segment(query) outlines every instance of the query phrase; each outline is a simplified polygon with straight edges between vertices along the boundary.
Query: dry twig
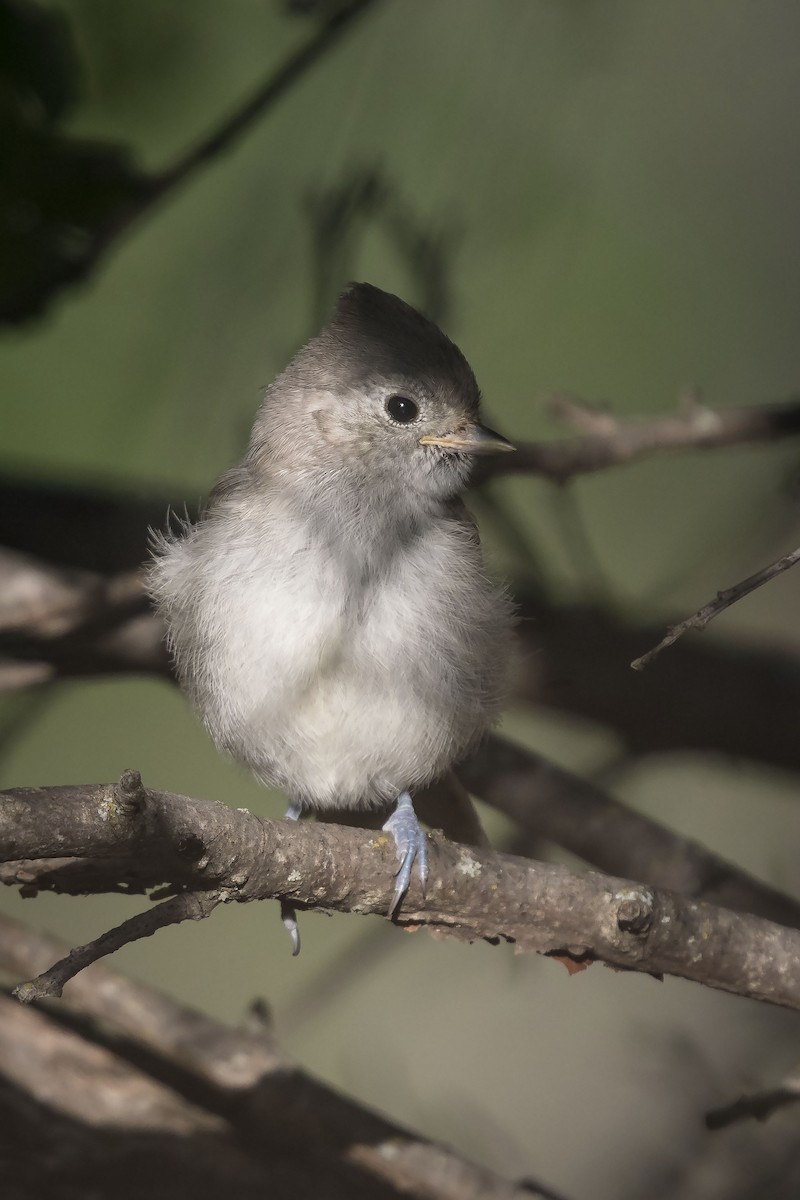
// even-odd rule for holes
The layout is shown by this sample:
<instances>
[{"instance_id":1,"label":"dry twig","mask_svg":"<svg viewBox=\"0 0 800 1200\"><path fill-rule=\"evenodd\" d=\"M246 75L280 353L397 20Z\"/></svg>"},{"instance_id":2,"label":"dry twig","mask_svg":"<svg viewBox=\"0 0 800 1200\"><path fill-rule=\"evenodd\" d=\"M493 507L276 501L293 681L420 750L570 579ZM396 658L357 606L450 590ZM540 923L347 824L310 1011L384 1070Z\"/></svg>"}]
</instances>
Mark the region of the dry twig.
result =
<instances>
[{"instance_id":1,"label":"dry twig","mask_svg":"<svg viewBox=\"0 0 800 1200\"><path fill-rule=\"evenodd\" d=\"M700 631L704 630L710 621L742 598L770 581L800 561L800 546L798 548L742 581L717 593L716 597L691 616L677 624L669 627L668 632L656 646L648 652L632 661L630 666L635 670L641 670L650 663L666 648L672 645L686 632L693 629Z\"/></svg>"},{"instance_id":2,"label":"dry twig","mask_svg":"<svg viewBox=\"0 0 800 1200\"><path fill-rule=\"evenodd\" d=\"M708 1129L717 1130L746 1119L765 1120L776 1111L800 1102L800 1069L796 1069L773 1088L743 1096L732 1102L709 1111L706 1115L706 1125Z\"/></svg>"}]
</instances>

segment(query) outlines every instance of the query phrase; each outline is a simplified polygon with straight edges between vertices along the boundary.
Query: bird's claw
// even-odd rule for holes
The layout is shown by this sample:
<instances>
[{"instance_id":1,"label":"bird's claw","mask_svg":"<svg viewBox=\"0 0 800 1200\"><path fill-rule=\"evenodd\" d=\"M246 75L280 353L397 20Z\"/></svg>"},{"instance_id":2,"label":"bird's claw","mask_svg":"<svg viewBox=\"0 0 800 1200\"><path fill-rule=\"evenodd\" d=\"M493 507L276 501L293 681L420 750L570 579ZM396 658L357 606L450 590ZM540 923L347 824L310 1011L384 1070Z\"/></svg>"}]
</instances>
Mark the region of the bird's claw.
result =
<instances>
[{"instance_id":1,"label":"bird's claw","mask_svg":"<svg viewBox=\"0 0 800 1200\"><path fill-rule=\"evenodd\" d=\"M391 834L395 842L399 866L395 875L395 889L388 912L389 918L393 917L410 884L412 872L415 864L423 892L428 878L427 847L426 836L419 823L409 793L402 793L398 800L396 809L382 826L383 830Z\"/></svg>"},{"instance_id":2,"label":"bird's claw","mask_svg":"<svg viewBox=\"0 0 800 1200\"><path fill-rule=\"evenodd\" d=\"M286 901L281 901L281 919L290 936L292 947L292 957L299 956L301 946L298 923L294 907ZM300 802L294 801L289 804L285 816L286 820L296 821L300 819L302 808Z\"/></svg>"},{"instance_id":3,"label":"bird's claw","mask_svg":"<svg viewBox=\"0 0 800 1200\"><path fill-rule=\"evenodd\" d=\"M285 901L281 901L281 916L282 922L289 933L292 945L292 956L295 957L299 955L301 946L298 923L294 907Z\"/></svg>"}]
</instances>

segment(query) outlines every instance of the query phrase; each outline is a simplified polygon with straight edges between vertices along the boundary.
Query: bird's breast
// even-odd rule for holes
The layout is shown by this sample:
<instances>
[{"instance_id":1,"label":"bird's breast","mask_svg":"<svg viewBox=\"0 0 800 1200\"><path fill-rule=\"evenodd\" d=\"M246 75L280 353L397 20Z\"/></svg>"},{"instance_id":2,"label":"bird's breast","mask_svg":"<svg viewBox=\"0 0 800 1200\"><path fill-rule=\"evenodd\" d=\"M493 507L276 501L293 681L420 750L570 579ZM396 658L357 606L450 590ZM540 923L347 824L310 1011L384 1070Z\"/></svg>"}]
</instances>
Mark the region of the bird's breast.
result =
<instances>
[{"instance_id":1,"label":"bird's breast","mask_svg":"<svg viewBox=\"0 0 800 1200\"><path fill-rule=\"evenodd\" d=\"M363 531L345 543L322 536L318 523L286 520L280 512L241 538L241 522L221 522L197 529L194 543L176 543L169 619L172 642L182 677L216 742L267 780L317 805L369 803L435 777L485 728L495 714L506 630L501 597L485 580L478 547L468 530L454 522L432 523L408 536L365 545Z\"/></svg>"}]
</instances>

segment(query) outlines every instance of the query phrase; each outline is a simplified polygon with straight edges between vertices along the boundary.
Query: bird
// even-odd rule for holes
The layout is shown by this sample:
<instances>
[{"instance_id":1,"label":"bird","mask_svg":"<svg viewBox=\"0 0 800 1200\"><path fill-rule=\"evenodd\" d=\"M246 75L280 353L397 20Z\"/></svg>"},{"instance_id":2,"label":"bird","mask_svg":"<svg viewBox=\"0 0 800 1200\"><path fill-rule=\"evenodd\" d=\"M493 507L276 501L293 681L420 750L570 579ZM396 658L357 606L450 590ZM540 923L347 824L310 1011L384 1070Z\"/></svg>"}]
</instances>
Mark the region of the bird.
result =
<instances>
[{"instance_id":1,"label":"bird","mask_svg":"<svg viewBox=\"0 0 800 1200\"><path fill-rule=\"evenodd\" d=\"M514 450L510 442L480 422L480 389L465 356L437 325L400 298L368 283L353 283L340 295L331 319L295 356L265 391L243 459L219 478L199 519L155 536L148 576L149 591L164 620L177 679L218 748L290 798L286 818L297 819L306 812L392 810L383 828L394 838L398 865L389 916L393 918L416 870L423 889L427 881L427 844L412 797L442 778L495 724L505 698L515 613L506 589L487 573L475 523L462 500L474 456ZM285 902L282 915L298 954L299 938L295 911Z\"/></svg>"}]
</instances>

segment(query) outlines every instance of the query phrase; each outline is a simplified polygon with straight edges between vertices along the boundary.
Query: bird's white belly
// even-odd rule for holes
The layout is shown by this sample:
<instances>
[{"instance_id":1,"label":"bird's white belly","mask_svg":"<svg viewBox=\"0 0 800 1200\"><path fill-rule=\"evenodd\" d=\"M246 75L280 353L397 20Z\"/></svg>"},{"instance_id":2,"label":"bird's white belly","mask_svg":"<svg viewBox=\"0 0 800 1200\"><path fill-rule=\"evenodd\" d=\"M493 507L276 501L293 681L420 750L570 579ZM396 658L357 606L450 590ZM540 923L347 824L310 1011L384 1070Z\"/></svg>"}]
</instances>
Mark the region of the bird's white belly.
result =
<instances>
[{"instance_id":1,"label":"bird's white belly","mask_svg":"<svg viewBox=\"0 0 800 1200\"><path fill-rule=\"evenodd\" d=\"M232 523L210 522L197 528L192 537L174 542L159 561L157 586L169 599L166 614L179 675L217 746L251 768L263 782L282 787L292 799L316 807L361 807L388 801L437 777L488 726L497 710L507 635L503 597L484 579L479 552L467 529L445 521L427 526L424 535L374 565L349 546L326 544L302 523L282 524L273 517L246 537L231 536Z\"/></svg>"},{"instance_id":2,"label":"bird's white belly","mask_svg":"<svg viewBox=\"0 0 800 1200\"><path fill-rule=\"evenodd\" d=\"M315 807L375 804L395 798L400 791L424 784L445 769L453 755L453 718L458 716L458 696L437 694L419 667L422 657L432 652L432 637L425 646L425 597L416 597L420 609L399 605L390 584L372 592L367 612L352 584L334 567L322 573L240 580L231 612L209 643L209 686L197 700L206 724L220 746L249 765L262 780Z\"/></svg>"},{"instance_id":3,"label":"bird's white belly","mask_svg":"<svg viewBox=\"0 0 800 1200\"><path fill-rule=\"evenodd\" d=\"M219 710L214 701L204 715L212 733L231 753L247 762L260 778L317 807L370 804L393 798L400 792L431 777L430 742L435 739L438 716L417 692L401 663L392 668L375 651L364 625L346 620L340 607L317 595L312 605L293 602L293 620L277 620L273 594L269 621L243 622L218 657L219 679L228 678L232 686L212 688L212 696L229 695L235 684L238 709L233 715Z\"/></svg>"}]
</instances>

